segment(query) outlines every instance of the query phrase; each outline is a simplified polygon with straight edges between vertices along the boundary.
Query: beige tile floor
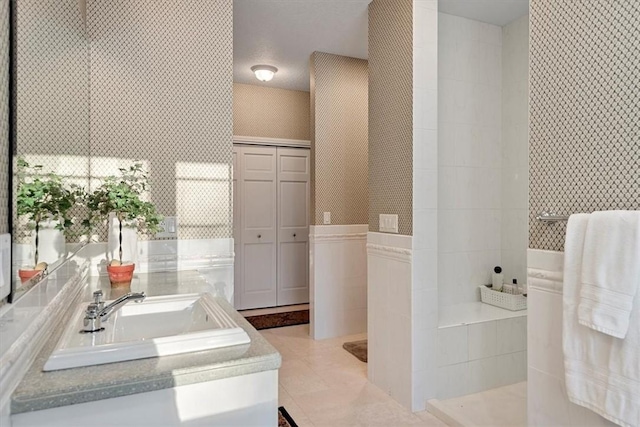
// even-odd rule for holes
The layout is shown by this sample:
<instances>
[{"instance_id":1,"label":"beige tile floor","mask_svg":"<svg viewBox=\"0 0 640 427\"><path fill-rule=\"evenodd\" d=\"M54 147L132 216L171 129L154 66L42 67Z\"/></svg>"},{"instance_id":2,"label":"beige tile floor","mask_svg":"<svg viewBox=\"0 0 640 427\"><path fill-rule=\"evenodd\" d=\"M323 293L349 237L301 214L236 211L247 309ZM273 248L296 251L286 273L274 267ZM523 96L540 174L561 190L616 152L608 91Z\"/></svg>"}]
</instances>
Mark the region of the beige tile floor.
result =
<instances>
[{"instance_id":1,"label":"beige tile floor","mask_svg":"<svg viewBox=\"0 0 640 427\"><path fill-rule=\"evenodd\" d=\"M399 404L380 389L367 381L367 366L341 348L344 342L366 339L366 334L355 335L332 339L315 341L310 338L308 325L295 326L261 331L263 336L279 350L283 360L279 375L279 404L285 407L300 427L313 426L387 426L391 427L414 426L447 426L443 422L427 412L413 413Z\"/></svg>"}]
</instances>

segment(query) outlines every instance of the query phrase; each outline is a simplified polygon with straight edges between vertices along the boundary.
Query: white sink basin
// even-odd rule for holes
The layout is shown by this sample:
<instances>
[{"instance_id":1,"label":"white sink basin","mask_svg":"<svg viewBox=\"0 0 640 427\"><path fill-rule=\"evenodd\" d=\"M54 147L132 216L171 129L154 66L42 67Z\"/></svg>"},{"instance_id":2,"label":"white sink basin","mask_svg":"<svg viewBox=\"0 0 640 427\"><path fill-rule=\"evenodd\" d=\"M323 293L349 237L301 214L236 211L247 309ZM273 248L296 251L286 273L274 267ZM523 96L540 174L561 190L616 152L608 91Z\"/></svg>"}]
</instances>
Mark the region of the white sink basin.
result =
<instances>
[{"instance_id":1,"label":"white sink basin","mask_svg":"<svg viewBox=\"0 0 640 427\"><path fill-rule=\"evenodd\" d=\"M196 294L149 297L140 303L130 302L114 313L108 321L102 323L103 331L92 333L81 333L87 303L83 303L77 307L73 317L44 367L44 371L48 371L137 359L186 353L250 343L249 337L216 302L210 294Z\"/></svg>"}]
</instances>

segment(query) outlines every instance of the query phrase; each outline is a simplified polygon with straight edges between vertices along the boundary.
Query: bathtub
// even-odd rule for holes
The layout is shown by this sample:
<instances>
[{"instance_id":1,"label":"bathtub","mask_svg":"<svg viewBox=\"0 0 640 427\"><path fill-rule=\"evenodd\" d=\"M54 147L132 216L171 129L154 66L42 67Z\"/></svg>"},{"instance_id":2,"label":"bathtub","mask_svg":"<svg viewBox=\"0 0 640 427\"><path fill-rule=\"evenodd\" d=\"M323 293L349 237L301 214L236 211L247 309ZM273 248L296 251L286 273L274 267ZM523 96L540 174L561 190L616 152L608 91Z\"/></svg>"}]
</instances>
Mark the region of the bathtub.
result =
<instances>
[{"instance_id":1,"label":"bathtub","mask_svg":"<svg viewBox=\"0 0 640 427\"><path fill-rule=\"evenodd\" d=\"M437 399L445 399L474 393L523 381L527 379L527 310L511 311L478 302L472 302L440 308L438 335L438 380Z\"/></svg>"}]
</instances>

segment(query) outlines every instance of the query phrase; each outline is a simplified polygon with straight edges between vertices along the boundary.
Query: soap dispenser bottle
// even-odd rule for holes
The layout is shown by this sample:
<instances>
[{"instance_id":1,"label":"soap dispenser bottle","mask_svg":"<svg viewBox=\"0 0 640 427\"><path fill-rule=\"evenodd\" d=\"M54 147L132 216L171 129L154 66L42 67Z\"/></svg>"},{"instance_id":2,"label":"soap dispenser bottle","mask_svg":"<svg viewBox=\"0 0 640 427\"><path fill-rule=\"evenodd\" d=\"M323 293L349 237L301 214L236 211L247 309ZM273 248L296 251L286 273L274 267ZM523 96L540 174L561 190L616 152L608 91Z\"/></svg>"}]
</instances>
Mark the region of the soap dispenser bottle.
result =
<instances>
[{"instance_id":1,"label":"soap dispenser bottle","mask_svg":"<svg viewBox=\"0 0 640 427\"><path fill-rule=\"evenodd\" d=\"M494 269L492 277L492 289L496 291L502 291L503 285L504 276L502 272L502 268L500 266L496 266Z\"/></svg>"}]
</instances>

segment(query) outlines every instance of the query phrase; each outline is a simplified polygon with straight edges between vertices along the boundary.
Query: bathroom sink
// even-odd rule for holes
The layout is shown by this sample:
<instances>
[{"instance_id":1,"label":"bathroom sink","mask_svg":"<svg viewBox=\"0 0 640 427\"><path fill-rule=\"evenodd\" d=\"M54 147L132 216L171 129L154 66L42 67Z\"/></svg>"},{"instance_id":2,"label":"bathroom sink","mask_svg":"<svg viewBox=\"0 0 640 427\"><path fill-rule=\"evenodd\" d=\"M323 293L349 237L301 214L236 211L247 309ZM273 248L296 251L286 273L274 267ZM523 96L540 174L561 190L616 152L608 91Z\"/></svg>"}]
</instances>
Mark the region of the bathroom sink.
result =
<instances>
[{"instance_id":1,"label":"bathroom sink","mask_svg":"<svg viewBox=\"0 0 640 427\"><path fill-rule=\"evenodd\" d=\"M44 367L44 371L48 371L153 357L181 354L250 343L250 338L217 303L209 293L195 294L149 297L140 303L131 303L122 307L103 323L104 330L92 333L81 333L87 303L83 303L77 307L70 322Z\"/></svg>"}]
</instances>

